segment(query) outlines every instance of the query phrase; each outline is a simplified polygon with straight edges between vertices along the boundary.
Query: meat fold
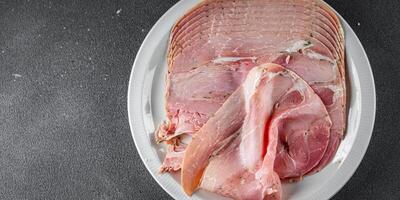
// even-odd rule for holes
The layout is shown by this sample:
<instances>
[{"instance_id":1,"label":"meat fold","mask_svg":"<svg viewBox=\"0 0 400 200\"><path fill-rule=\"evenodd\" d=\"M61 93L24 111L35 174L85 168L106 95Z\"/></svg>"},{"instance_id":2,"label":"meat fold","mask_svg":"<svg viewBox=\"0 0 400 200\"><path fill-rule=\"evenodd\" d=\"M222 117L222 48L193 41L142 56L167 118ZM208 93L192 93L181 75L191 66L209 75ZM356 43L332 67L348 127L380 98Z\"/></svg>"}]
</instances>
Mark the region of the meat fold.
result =
<instances>
[{"instance_id":1,"label":"meat fold","mask_svg":"<svg viewBox=\"0 0 400 200\"><path fill-rule=\"evenodd\" d=\"M280 199L282 190L279 175L275 170L276 166L281 166L294 176L301 176L307 173L319 163L325 152L329 141L331 122L323 103L308 84L294 73L277 64L265 64L252 69L242 85L228 98L217 112L193 136L192 142L188 145L184 154L181 175L181 183L185 192L190 195L199 187L212 192L236 199Z\"/></svg>"},{"instance_id":2,"label":"meat fold","mask_svg":"<svg viewBox=\"0 0 400 200\"><path fill-rule=\"evenodd\" d=\"M279 64L293 71L306 81L311 86L318 96L322 99L332 121L331 134L328 147L323 158L317 166L311 171L309 173L317 172L327 165L333 158L343 136L345 128L345 115L346 111L344 105L346 104L345 87L343 84L339 68L337 67L337 63L322 55L316 53L308 49L304 49L301 53L297 52L288 52L273 62ZM279 173L281 178L288 178L286 174Z\"/></svg>"},{"instance_id":3,"label":"meat fold","mask_svg":"<svg viewBox=\"0 0 400 200\"><path fill-rule=\"evenodd\" d=\"M166 158L165 156L161 169L160 167L160 172L178 171L181 167L181 165L183 157L187 144L183 143L180 138L175 138L174 141L170 141L174 143L172 143L168 145L167 149Z\"/></svg>"}]
</instances>

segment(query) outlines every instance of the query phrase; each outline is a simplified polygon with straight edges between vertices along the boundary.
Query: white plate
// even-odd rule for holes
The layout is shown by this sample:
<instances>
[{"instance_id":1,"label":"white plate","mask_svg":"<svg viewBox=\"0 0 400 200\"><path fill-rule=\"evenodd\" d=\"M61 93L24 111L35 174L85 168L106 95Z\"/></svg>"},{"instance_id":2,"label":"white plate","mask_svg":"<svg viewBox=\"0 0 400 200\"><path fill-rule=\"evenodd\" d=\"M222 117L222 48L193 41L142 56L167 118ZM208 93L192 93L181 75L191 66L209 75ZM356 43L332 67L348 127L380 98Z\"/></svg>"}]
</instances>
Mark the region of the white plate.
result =
<instances>
[{"instance_id":1,"label":"white plate","mask_svg":"<svg viewBox=\"0 0 400 200\"><path fill-rule=\"evenodd\" d=\"M176 199L183 200L189 199L204 200L225 198L203 191L198 191L191 197L186 196L180 188L179 177L158 173L161 164L165 154L162 147L154 142L154 129L165 119L164 102L165 74L167 69L166 58L167 45L171 28L176 21L189 9L198 3L198 0L184 0L179 2L165 13L153 27L145 39L136 57L131 74L128 93L128 109L131 131L138 151L145 165L150 173L163 189ZM348 180L353 174L363 158L371 138L375 115L376 102L374 81L369 62L362 45L352 29L344 19L340 17L345 32L347 71L349 81L348 87L351 92L349 103L348 123L346 137L342 142L334 159L325 169L314 175L305 177L301 182L284 185L284 198L293 200L328 199L336 193Z\"/></svg>"}]
</instances>

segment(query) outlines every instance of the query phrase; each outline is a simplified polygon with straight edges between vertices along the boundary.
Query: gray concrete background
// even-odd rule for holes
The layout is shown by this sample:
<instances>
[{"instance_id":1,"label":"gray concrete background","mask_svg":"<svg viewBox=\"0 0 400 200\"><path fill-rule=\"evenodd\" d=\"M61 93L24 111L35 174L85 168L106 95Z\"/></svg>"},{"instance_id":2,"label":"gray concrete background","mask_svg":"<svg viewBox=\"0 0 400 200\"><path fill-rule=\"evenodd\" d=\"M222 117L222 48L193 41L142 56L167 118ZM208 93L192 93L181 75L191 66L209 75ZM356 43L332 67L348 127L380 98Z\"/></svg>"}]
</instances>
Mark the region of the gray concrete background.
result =
<instances>
[{"instance_id":1,"label":"gray concrete background","mask_svg":"<svg viewBox=\"0 0 400 200\"><path fill-rule=\"evenodd\" d=\"M145 36L155 22L175 1L158 0L102 1L56 1L42 0L8 1L0 0L0 199L172 199L156 183L147 172L138 155L131 137L127 116L126 99L129 75L137 51ZM400 152L399 115L400 107L398 101L400 86L399 82L400 68L400 3L396 0L376 1L372 0L360 1L329 0L329 2L352 26L366 49L375 75L377 94L377 114L373 137L366 155L358 170L346 185L333 199L400 199Z\"/></svg>"}]
</instances>

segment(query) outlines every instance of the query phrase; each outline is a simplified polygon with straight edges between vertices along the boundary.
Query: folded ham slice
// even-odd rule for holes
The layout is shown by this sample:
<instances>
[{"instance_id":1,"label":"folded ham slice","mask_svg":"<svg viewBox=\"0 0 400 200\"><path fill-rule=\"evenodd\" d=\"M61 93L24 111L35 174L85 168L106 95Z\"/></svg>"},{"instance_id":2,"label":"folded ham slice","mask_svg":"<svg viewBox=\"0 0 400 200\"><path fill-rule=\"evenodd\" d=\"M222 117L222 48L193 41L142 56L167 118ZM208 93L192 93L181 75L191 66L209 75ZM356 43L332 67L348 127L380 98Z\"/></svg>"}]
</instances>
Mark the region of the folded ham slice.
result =
<instances>
[{"instance_id":1,"label":"folded ham slice","mask_svg":"<svg viewBox=\"0 0 400 200\"><path fill-rule=\"evenodd\" d=\"M342 80L339 68L337 67L337 63L330 59L306 49L301 52L303 53L294 52L290 52L283 55L274 62L282 65L289 69L293 70L309 84L323 101L326 107L332 122L331 135L328 147L323 158L320 162L310 173L317 172L327 165L333 158L343 136L345 125L345 109L346 100L344 83ZM287 173L280 173L280 178L289 178ZM278 165L277 170L281 169Z\"/></svg>"},{"instance_id":2,"label":"folded ham slice","mask_svg":"<svg viewBox=\"0 0 400 200\"><path fill-rule=\"evenodd\" d=\"M274 170L274 165L282 166L294 176L301 176L307 173L318 164L325 152L329 141L331 122L323 103L308 84L294 73L277 64L265 64L252 69L243 84L226 100L222 106L193 137L192 141L185 150L181 174L181 183L185 192L190 195L199 187L226 196L236 199L281 199L281 185L279 176Z\"/></svg>"},{"instance_id":3,"label":"folded ham slice","mask_svg":"<svg viewBox=\"0 0 400 200\"><path fill-rule=\"evenodd\" d=\"M344 132L345 124L346 98L344 56L344 36L338 17L322 0L204 0L185 15L176 23L171 32L168 54L168 67L166 97L167 120L156 132L156 140L160 142L172 140L196 133L215 113L244 80L249 70L257 65L269 62L275 62L292 70L309 83L325 104L332 121L332 135L329 140L329 145L320 163L307 173L312 173L321 169L330 162L335 154ZM183 151L177 154L170 150L167 156L169 162L163 162L162 171L174 171L180 168L177 164L182 159ZM291 166L276 165L275 169L282 179L298 178L303 172L290 173Z\"/></svg>"}]
</instances>

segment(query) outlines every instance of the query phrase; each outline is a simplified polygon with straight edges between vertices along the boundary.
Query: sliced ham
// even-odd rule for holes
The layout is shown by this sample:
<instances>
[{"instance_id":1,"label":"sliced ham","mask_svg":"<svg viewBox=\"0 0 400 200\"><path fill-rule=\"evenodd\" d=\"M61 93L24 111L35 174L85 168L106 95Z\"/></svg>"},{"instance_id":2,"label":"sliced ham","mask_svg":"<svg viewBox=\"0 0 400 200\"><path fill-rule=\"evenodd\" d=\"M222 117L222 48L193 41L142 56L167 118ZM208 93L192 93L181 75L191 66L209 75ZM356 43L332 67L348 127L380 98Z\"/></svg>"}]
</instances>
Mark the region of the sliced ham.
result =
<instances>
[{"instance_id":1,"label":"sliced ham","mask_svg":"<svg viewBox=\"0 0 400 200\"><path fill-rule=\"evenodd\" d=\"M176 138L174 141L174 143L172 143L167 147L167 151L165 159L164 159L162 167L160 168L160 172L178 171L181 167L181 162L182 164L183 157L187 144L183 143L180 138Z\"/></svg>"},{"instance_id":2,"label":"sliced ham","mask_svg":"<svg viewBox=\"0 0 400 200\"><path fill-rule=\"evenodd\" d=\"M244 80L249 70L257 65L270 62L275 62L284 66L298 74L311 86L324 102L332 122L332 135L329 140L328 147L319 163L311 169L291 172L293 165L280 165L279 158L275 164L275 170L282 179L296 179L304 175L304 171L311 173L318 171L328 164L335 154L344 133L345 123L346 100L344 50L344 36L338 17L330 7L320 0L204 0L186 14L176 23L171 32L168 54L168 68L166 94L166 102L167 119L155 133L157 142L167 142L183 134L196 134L217 111ZM163 163L162 171L177 171L180 167L176 165L182 158L183 153L177 154L170 150L167 155L168 161Z\"/></svg>"},{"instance_id":3,"label":"sliced ham","mask_svg":"<svg viewBox=\"0 0 400 200\"><path fill-rule=\"evenodd\" d=\"M254 59L245 57L244 58L226 59L217 59L204 65L192 68L188 71L179 71L168 74L168 91L166 97L167 102L166 106L168 115L168 121L163 124L156 133L156 140L159 142L170 139L182 134L190 134L199 130L202 126L220 107L224 102L237 88L244 80L248 72L255 64Z\"/></svg>"},{"instance_id":4,"label":"sliced ham","mask_svg":"<svg viewBox=\"0 0 400 200\"><path fill-rule=\"evenodd\" d=\"M301 176L307 173L318 164L324 154L329 141L331 121L323 103L308 84L295 74L279 65L273 64L266 64L252 69L244 82L226 101L222 106L193 137L192 141L185 150L181 174L181 183L185 192L190 195L199 187L226 196L236 199L281 199L281 188L280 177L273 167L278 165L285 169L293 176Z\"/></svg>"},{"instance_id":5,"label":"sliced ham","mask_svg":"<svg viewBox=\"0 0 400 200\"><path fill-rule=\"evenodd\" d=\"M309 173L317 172L327 165L333 158L339 145L345 129L345 115L346 111L344 106L346 102L345 95L345 88L342 81L341 74L336 62L333 61L328 58L306 49L301 53L296 52L283 55L274 62L282 65L298 74L301 77L310 85L323 101L327 109L332 122L331 135L328 147L323 158L318 165ZM280 174L281 178L285 178L284 174ZM276 166L276 169L280 169L280 166Z\"/></svg>"},{"instance_id":6,"label":"sliced ham","mask_svg":"<svg viewBox=\"0 0 400 200\"><path fill-rule=\"evenodd\" d=\"M279 52L299 40L310 39L327 49L325 53L329 52L335 56L334 59L343 57L343 51L342 38L340 32L340 27L336 15L331 15L331 10L322 1L316 0L301 0L289 1L267 0L233 1L226 0L222 1L204 1L195 8L180 20L172 30L169 57L169 63L172 70L202 64L216 57L233 56L261 56L273 57L275 53Z\"/></svg>"}]
</instances>

